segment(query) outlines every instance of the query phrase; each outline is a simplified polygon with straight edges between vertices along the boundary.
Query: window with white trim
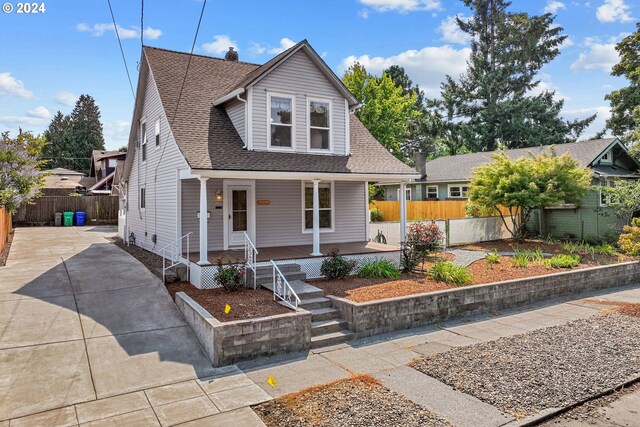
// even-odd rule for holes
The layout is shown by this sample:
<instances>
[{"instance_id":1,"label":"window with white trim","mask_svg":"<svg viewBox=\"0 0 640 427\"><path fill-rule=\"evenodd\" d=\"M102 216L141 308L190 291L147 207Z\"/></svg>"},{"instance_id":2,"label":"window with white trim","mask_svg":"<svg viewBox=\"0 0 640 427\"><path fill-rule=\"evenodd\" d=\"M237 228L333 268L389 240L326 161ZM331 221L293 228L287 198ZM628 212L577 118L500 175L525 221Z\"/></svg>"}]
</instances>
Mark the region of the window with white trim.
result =
<instances>
[{"instance_id":1,"label":"window with white trim","mask_svg":"<svg viewBox=\"0 0 640 427\"><path fill-rule=\"evenodd\" d=\"M272 148L281 148L288 149L293 148L293 97L274 95L270 94L268 98L269 106L269 121L270 125L269 134L269 146Z\"/></svg>"},{"instance_id":2,"label":"window with white trim","mask_svg":"<svg viewBox=\"0 0 640 427\"><path fill-rule=\"evenodd\" d=\"M467 186L453 185L448 186L449 192L448 198L467 198L467 194L469 187Z\"/></svg>"},{"instance_id":3,"label":"window with white trim","mask_svg":"<svg viewBox=\"0 0 640 427\"><path fill-rule=\"evenodd\" d=\"M146 191L145 187L141 187L140 190L140 199L139 201L140 209L145 209L146 205Z\"/></svg>"},{"instance_id":4,"label":"window with white trim","mask_svg":"<svg viewBox=\"0 0 640 427\"><path fill-rule=\"evenodd\" d=\"M407 187L408 188L405 188L406 201L411 201L412 199L412 195L411 188ZM397 192L398 200L400 200L400 189L398 189Z\"/></svg>"},{"instance_id":5,"label":"window with white trim","mask_svg":"<svg viewBox=\"0 0 640 427\"><path fill-rule=\"evenodd\" d=\"M142 162L146 162L147 158L146 144L147 144L146 123L142 123L141 126L141 158Z\"/></svg>"},{"instance_id":6,"label":"window with white trim","mask_svg":"<svg viewBox=\"0 0 640 427\"><path fill-rule=\"evenodd\" d=\"M320 230L333 230L333 225L334 210L333 201L333 182L322 182L318 184L319 200L319 208ZM307 231L313 230L313 182L305 182L304 185L303 200L304 206L304 224L303 229Z\"/></svg>"},{"instance_id":7,"label":"window with white trim","mask_svg":"<svg viewBox=\"0 0 640 427\"><path fill-rule=\"evenodd\" d=\"M602 207L608 207L611 202L611 197L609 193L601 189L599 192L599 206ZM615 185L614 181L609 179L605 179L600 182L600 186L603 187L614 187Z\"/></svg>"},{"instance_id":8,"label":"window with white trim","mask_svg":"<svg viewBox=\"0 0 640 427\"><path fill-rule=\"evenodd\" d=\"M331 102L328 101L309 99L308 103L309 143L309 150L331 150L331 121L330 117L331 111Z\"/></svg>"},{"instance_id":9,"label":"window with white trim","mask_svg":"<svg viewBox=\"0 0 640 427\"><path fill-rule=\"evenodd\" d=\"M154 122L155 139L155 143L156 147L159 147L160 145L160 119L156 119L155 124Z\"/></svg>"},{"instance_id":10,"label":"window with white trim","mask_svg":"<svg viewBox=\"0 0 640 427\"><path fill-rule=\"evenodd\" d=\"M426 198L429 199L437 199L438 197L438 187L436 186L426 186Z\"/></svg>"}]
</instances>

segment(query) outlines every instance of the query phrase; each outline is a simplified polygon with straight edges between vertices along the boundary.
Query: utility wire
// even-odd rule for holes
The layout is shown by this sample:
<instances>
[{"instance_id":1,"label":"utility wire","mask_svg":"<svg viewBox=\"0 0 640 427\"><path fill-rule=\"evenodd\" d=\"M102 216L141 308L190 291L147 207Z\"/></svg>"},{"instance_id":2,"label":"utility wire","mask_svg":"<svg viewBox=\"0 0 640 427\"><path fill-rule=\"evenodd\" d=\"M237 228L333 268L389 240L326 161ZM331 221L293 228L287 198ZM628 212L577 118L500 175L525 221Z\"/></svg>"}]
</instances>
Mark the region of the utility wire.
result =
<instances>
[{"instance_id":1,"label":"utility wire","mask_svg":"<svg viewBox=\"0 0 640 427\"><path fill-rule=\"evenodd\" d=\"M140 33L141 49L144 45L143 39L144 35L144 0L141 0L141 28Z\"/></svg>"},{"instance_id":2,"label":"utility wire","mask_svg":"<svg viewBox=\"0 0 640 427\"><path fill-rule=\"evenodd\" d=\"M120 38L116 22L112 8L110 0L107 0L112 19L114 27L115 33L116 34L122 57L130 86L132 95L135 101L135 91L134 91L130 75L125 56Z\"/></svg>"}]
</instances>

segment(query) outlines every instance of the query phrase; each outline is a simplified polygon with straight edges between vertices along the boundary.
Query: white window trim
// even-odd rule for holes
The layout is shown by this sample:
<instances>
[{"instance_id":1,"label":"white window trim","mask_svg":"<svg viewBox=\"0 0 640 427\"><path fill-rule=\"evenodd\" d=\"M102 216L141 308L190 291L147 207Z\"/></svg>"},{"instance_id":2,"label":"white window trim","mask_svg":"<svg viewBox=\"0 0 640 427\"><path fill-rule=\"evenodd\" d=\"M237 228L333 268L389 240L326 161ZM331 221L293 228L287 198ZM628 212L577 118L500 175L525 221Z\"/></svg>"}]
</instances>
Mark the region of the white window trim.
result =
<instances>
[{"instance_id":1,"label":"white window trim","mask_svg":"<svg viewBox=\"0 0 640 427\"><path fill-rule=\"evenodd\" d=\"M148 130L146 124L146 120L142 120L140 126L140 133L141 131L140 140L140 159L142 164L146 163L148 159L148 151L146 151L147 138L147 134ZM144 151L144 157L143 154L143 149ZM145 146L144 148L142 147Z\"/></svg>"},{"instance_id":2,"label":"white window trim","mask_svg":"<svg viewBox=\"0 0 640 427\"><path fill-rule=\"evenodd\" d=\"M469 197L464 195L463 194L463 187L467 187L467 192L469 188L469 184L448 184L448 198L459 199L466 199ZM451 193L451 189L456 187L460 188L460 196L453 196Z\"/></svg>"},{"instance_id":3,"label":"white window trim","mask_svg":"<svg viewBox=\"0 0 640 427\"><path fill-rule=\"evenodd\" d=\"M610 201L610 196L606 196L607 200L604 204L602 200L604 195L602 190L601 188L598 192L598 206L601 207L609 207L611 200ZM613 187L614 181L609 179L605 179L605 180L600 182L600 186L603 187Z\"/></svg>"},{"instance_id":4,"label":"white window trim","mask_svg":"<svg viewBox=\"0 0 640 427\"><path fill-rule=\"evenodd\" d=\"M331 99L320 98L314 97L307 97L306 109L307 131L307 151L311 153L333 154L334 150L333 137L333 104ZM311 143L310 138L311 134L310 105L312 101L324 103L329 103L329 128L328 126L329 134L329 149L316 149L311 148ZM327 128L316 127L314 128L327 130Z\"/></svg>"},{"instance_id":5,"label":"white window trim","mask_svg":"<svg viewBox=\"0 0 640 427\"><path fill-rule=\"evenodd\" d=\"M335 203L335 181L322 181L319 185L326 184L330 184L331 198L331 228L320 228L320 233L327 233L335 231L335 210L336 212ZM305 184L309 183L314 184L310 181L301 181L301 199L302 197L301 206L302 210L301 215L302 223L301 225L303 234L313 234L313 228L309 229L305 229L305 213L306 209L305 204Z\"/></svg>"},{"instance_id":6,"label":"white window trim","mask_svg":"<svg viewBox=\"0 0 640 427\"><path fill-rule=\"evenodd\" d=\"M159 149L161 145L161 125L160 118L157 118L154 122L154 143L156 147L156 149ZM156 141L156 136L157 138L157 144Z\"/></svg>"},{"instance_id":7,"label":"white window trim","mask_svg":"<svg viewBox=\"0 0 640 427\"><path fill-rule=\"evenodd\" d=\"M146 187L147 186L144 185L140 186L138 197L139 197L138 204L140 210L143 211L146 209ZM144 200L144 208L142 205L143 200ZM144 192L144 198L142 197L142 193Z\"/></svg>"},{"instance_id":8,"label":"white window trim","mask_svg":"<svg viewBox=\"0 0 640 427\"><path fill-rule=\"evenodd\" d=\"M267 120L267 151L281 151L290 152L295 151L296 143L296 122L295 118L296 112L295 103L296 105L296 99L295 95L275 92L267 92L266 114ZM291 147L280 147L271 145L271 97L279 97L291 99Z\"/></svg>"},{"instance_id":9,"label":"white window trim","mask_svg":"<svg viewBox=\"0 0 640 427\"><path fill-rule=\"evenodd\" d=\"M436 192L435 198L438 199L439 197L439 190L437 185L426 185L425 188L425 198L428 199L429 199L429 189L431 188L435 188L435 194Z\"/></svg>"},{"instance_id":10,"label":"white window trim","mask_svg":"<svg viewBox=\"0 0 640 427\"><path fill-rule=\"evenodd\" d=\"M412 190L408 185L405 189L406 197L406 201L412 201ZM401 200L400 195L400 188L398 188L397 191L397 198L399 202Z\"/></svg>"},{"instance_id":11,"label":"white window trim","mask_svg":"<svg viewBox=\"0 0 640 427\"><path fill-rule=\"evenodd\" d=\"M603 164L609 165L613 164L612 154L612 150L609 150L602 154L602 155L599 160L600 163ZM607 157L606 159L604 158Z\"/></svg>"}]
</instances>

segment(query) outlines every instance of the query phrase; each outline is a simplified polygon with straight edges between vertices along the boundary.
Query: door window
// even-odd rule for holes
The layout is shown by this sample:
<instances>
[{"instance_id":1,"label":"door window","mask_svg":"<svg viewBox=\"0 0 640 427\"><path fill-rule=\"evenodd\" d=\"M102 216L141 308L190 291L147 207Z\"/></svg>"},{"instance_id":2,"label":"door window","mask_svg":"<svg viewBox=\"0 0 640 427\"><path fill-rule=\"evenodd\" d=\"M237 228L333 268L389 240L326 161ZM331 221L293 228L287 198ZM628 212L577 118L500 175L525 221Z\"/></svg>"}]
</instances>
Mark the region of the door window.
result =
<instances>
[{"instance_id":1,"label":"door window","mask_svg":"<svg viewBox=\"0 0 640 427\"><path fill-rule=\"evenodd\" d=\"M233 231L247 231L247 220L248 216L247 207L247 190L232 190L232 203Z\"/></svg>"}]
</instances>

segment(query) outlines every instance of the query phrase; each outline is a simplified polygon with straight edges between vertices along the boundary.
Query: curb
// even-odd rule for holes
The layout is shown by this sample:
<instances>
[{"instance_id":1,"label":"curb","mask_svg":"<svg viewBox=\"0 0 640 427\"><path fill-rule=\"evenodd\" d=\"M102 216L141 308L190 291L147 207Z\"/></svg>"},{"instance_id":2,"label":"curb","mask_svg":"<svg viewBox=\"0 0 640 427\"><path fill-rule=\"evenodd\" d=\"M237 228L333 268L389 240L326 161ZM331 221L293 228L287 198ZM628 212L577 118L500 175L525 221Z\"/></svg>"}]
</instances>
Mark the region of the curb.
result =
<instances>
[{"instance_id":1,"label":"curb","mask_svg":"<svg viewBox=\"0 0 640 427\"><path fill-rule=\"evenodd\" d=\"M513 421L502 426L504 427L521 427L536 426L543 422L558 416L584 404L597 399L601 397L609 395L640 382L640 375L629 379L613 387L607 389L603 391L560 408L549 408L529 417L517 421Z\"/></svg>"}]
</instances>

